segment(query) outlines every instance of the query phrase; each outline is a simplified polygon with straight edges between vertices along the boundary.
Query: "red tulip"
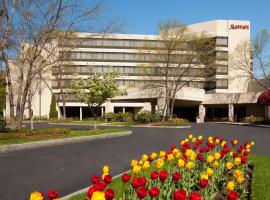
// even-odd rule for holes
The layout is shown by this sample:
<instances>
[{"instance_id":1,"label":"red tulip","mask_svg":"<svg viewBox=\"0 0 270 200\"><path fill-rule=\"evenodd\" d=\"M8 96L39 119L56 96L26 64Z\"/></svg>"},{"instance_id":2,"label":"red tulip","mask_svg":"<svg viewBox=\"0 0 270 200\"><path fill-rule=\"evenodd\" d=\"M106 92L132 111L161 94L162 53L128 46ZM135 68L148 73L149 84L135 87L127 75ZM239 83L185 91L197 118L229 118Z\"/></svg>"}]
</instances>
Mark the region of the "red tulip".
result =
<instances>
[{"instance_id":1,"label":"red tulip","mask_svg":"<svg viewBox=\"0 0 270 200\"><path fill-rule=\"evenodd\" d=\"M247 162L247 157L245 156L240 156L241 160L241 163L244 164Z\"/></svg>"},{"instance_id":2,"label":"red tulip","mask_svg":"<svg viewBox=\"0 0 270 200\"><path fill-rule=\"evenodd\" d=\"M143 187L139 187L136 191L138 198L142 199L146 197L148 192L147 188Z\"/></svg>"},{"instance_id":3,"label":"red tulip","mask_svg":"<svg viewBox=\"0 0 270 200\"><path fill-rule=\"evenodd\" d=\"M197 153L197 158L198 160L202 160L203 158L203 156L200 152L198 155Z\"/></svg>"},{"instance_id":4,"label":"red tulip","mask_svg":"<svg viewBox=\"0 0 270 200\"><path fill-rule=\"evenodd\" d=\"M237 200L238 198L238 193L234 191L230 191L227 195L227 200Z\"/></svg>"},{"instance_id":5,"label":"red tulip","mask_svg":"<svg viewBox=\"0 0 270 200\"><path fill-rule=\"evenodd\" d=\"M181 189L180 189L176 191L175 191L173 195L173 200L186 200L187 196L187 194L185 190Z\"/></svg>"},{"instance_id":6,"label":"red tulip","mask_svg":"<svg viewBox=\"0 0 270 200\"><path fill-rule=\"evenodd\" d=\"M112 176L111 175L107 175L104 177L104 181L107 185L111 183L112 181Z\"/></svg>"},{"instance_id":7,"label":"red tulip","mask_svg":"<svg viewBox=\"0 0 270 200\"><path fill-rule=\"evenodd\" d=\"M153 197L157 197L160 193L160 192L159 188L158 188L154 186L149 190L149 194L153 199Z\"/></svg>"},{"instance_id":8,"label":"red tulip","mask_svg":"<svg viewBox=\"0 0 270 200\"><path fill-rule=\"evenodd\" d=\"M105 196L106 200L113 200L115 195L113 190L109 188L105 191Z\"/></svg>"},{"instance_id":9,"label":"red tulip","mask_svg":"<svg viewBox=\"0 0 270 200\"><path fill-rule=\"evenodd\" d=\"M89 187L88 191L87 196L91 199L94 192L97 191L95 187L94 186L90 186L92 187Z\"/></svg>"},{"instance_id":10,"label":"red tulip","mask_svg":"<svg viewBox=\"0 0 270 200\"><path fill-rule=\"evenodd\" d=\"M131 177L128 173L124 173L122 176L122 181L125 183L129 181Z\"/></svg>"},{"instance_id":11,"label":"red tulip","mask_svg":"<svg viewBox=\"0 0 270 200\"><path fill-rule=\"evenodd\" d=\"M206 179L200 179L199 184L200 187L202 188L206 188L208 185L208 180Z\"/></svg>"},{"instance_id":12,"label":"red tulip","mask_svg":"<svg viewBox=\"0 0 270 200\"><path fill-rule=\"evenodd\" d=\"M91 181L93 185L99 183L100 181L100 177L95 175L94 174L91 178Z\"/></svg>"},{"instance_id":13,"label":"red tulip","mask_svg":"<svg viewBox=\"0 0 270 200\"><path fill-rule=\"evenodd\" d=\"M152 180L156 180L157 179L159 175L158 172L154 171L151 173L151 178Z\"/></svg>"},{"instance_id":14,"label":"red tulip","mask_svg":"<svg viewBox=\"0 0 270 200\"><path fill-rule=\"evenodd\" d=\"M159 175L159 179L162 181L165 181L167 179L168 173L167 171L160 171Z\"/></svg>"},{"instance_id":15,"label":"red tulip","mask_svg":"<svg viewBox=\"0 0 270 200\"><path fill-rule=\"evenodd\" d=\"M49 200L53 200L58 198L58 191L56 190L52 190L48 191L48 198Z\"/></svg>"},{"instance_id":16,"label":"red tulip","mask_svg":"<svg viewBox=\"0 0 270 200\"><path fill-rule=\"evenodd\" d=\"M177 180L181 179L181 174L177 172L176 172L172 175L173 181L179 181Z\"/></svg>"},{"instance_id":17,"label":"red tulip","mask_svg":"<svg viewBox=\"0 0 270 200\"><path fill-rule=\"evenodd\" d=\"M190 192L189 200L202 200L202 198L201 194L196 192L192 192L191 194Z\"/></svg>"}]
</instances>

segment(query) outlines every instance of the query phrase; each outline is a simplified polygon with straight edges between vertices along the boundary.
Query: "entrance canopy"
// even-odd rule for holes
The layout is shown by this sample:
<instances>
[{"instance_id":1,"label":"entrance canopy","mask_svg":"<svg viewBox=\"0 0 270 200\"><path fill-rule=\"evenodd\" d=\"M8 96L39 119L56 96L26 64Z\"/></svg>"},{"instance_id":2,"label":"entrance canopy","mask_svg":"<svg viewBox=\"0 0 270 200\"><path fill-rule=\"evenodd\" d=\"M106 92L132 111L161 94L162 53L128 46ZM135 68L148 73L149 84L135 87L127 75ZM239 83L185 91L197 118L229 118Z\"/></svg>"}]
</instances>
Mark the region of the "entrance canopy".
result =
<instances>
[{"instance_id":1,"label":"entrance canopy","mask_svg":"<svg viewBox=\"0 0 270 200\"><path fill-rule=\"evenodd\" d=\"M262 93L261 94L258 98L257 101L257 103L262 105L269 104L270 104L270 89L268 90L267 90Z\"/></svg>"}]
</instances>

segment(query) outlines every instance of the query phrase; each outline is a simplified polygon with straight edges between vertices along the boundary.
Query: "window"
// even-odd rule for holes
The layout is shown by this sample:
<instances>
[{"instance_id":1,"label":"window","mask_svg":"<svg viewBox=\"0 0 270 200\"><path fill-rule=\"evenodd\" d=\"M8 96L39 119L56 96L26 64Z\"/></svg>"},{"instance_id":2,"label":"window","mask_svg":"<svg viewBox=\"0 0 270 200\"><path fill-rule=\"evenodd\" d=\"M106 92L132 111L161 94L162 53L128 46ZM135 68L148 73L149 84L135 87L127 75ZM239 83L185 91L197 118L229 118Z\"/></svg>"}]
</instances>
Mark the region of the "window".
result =
<instances>
[{"instance_id":1,"label":"window","mask_svg":"<svg viewBox=\"0 0 270 200\"><path fill-rule=\"evenodd\" d=\"M216 55L217 60L225 61L228 60L228 52L226 51L218 51L217 50Z\"/></svg>"},{"instance_id":2,"label":"window","mask_svg":"<svg viewBox=\"0 0 270 200\"><path fill-rule=\"evenodd\" d=\"M216 88L219 89L228 89L228 80L226 79L217 79L216 82Z\"/></svg>"},{"instance_id":3,"label":"window","mask_svg":"<svg viewBox=\"0 0 270 200\"><path fill-rule=\"evenodd\" d=\"M216 40L216 46L228 46L228 38L226 37L217 37Z\"/></svg>"},{"instance_id":4,"label":"window","mask_svg":"<svg viewBox=\"0 0 270 200\"><path fill-rule=\"evenodd\" d=\"M216 66L216 74L221 75L227 75L228 73L228 66L226 65L218 65L220 66Z\"/></svg>"}]
</instances>

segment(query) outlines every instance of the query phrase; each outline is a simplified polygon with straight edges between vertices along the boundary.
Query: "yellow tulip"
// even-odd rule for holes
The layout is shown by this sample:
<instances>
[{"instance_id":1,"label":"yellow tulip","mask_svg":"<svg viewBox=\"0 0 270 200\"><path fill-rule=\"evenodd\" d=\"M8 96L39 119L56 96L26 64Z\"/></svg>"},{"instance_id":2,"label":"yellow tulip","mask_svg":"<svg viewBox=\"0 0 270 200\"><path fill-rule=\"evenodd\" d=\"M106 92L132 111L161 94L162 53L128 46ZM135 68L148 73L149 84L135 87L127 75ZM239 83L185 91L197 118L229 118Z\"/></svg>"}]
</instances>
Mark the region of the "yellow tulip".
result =
<instances>
[{"instance_id":1,"label":"yellow tulip","mask_svg":"<svg viewBox=\"0 0 270 200\"><path fill-rule=\"evenodd\" d=\"M221 145L223 148L226 143L226 141L223 141L221 144Z\"/></svg>"},{"instance_id":2,"label":"yellow tulip","mask_svg":"<svg viewBox=\"0 0 270 200\"><path fill-rule=\"evenodd\" d=\"M244 181L244 176L241 175L237 177L236 181L240 184Z\"/></svg>"},{"instance_id":3,"label":"yellow tulip","mask_svg":"<svg viewBox=\"0 0 270 200\"><path fill-rule=\"evenodd\" d=\"M172 160L173 162L174 158L173 154L168 154L167 159L170 163Z\"/></svg>"},{"instance_id":4,"label":"yellow tulip","mask_svg":"<svg viewBox=\"0 0 270 200\"><path fill-rule=\"evenodd\" d=\"M214 161L213 163L213 167L216 168L220 167L219 166L219 165L218 161Z\"/></svg>"},{"instance_id":5,"label":"yellow tulip","mask_svg":"<svg viewBox=\"0 0 270 200\"><path fill-rule=\"evenodd\" d=\"M229 162L227 162L226 165L226 169L228 170L232 169L233 165L233 163Z\"/></svg>"},{"instance_id":6,"label":"yellow tulip","mask_svg":"<svg viewBox=\"0 0 270 200\"><path fill-rule=\"evenodd\" d=\"M189 134L188 138L191 139L193 138L193 135L191 134Z\"/></svg>"},{"instance_id":7,"label":"yellow tulip","mask_svg":"<svg viewBox=\"0 0 270 200\"><path fill-rule=\"evenodd\" d=\"M161 158L159 158L156 163L157 168L159 169L163 167L164 165L164 160Z\"/></svg>"},{"instance_id":8,"label":"yellow tulip","mask_svg":"<svg viewBox=\"0 0 270 200\"><path fill-rule=\"evenodd\" d=\"M207 168L206 172L210 178L214 173L214 170L211 168Z\"/></svg>"},{"instance_id":9,"label":"yellow tulip","mask_svg":"<svg viewBox=\"0 0 270 200\"><path fill-rule=\"evenodd\" d=\"M165 157L166 152L164 151L160 151L159 156L161 158Z\"/></svg>"},{"instance_id":10,"label":"yellow tulip","mask_svg":"<svg viewBox=\"0 0 270 200\"><path fill-rule=\"evenodd\" d=\"M219 144L220 143L220 139L217 138L215 142L217 143L215 144Z\"/></svg>"},{"instance_id":11,"label":"yellow tulip","mask_svg":"<svg viewBox=\"0 0 270 200\"><path fill-rule=\"evenodd\" d=\"M233 156L233 152L232 151L228 154L231 156Z\"/></svg>"},{"instance_id":12,"label":"yellow tulip","mask_svg":"<svg viewBox=\"0 0 270 200\"><path fill-rule=\"evenodd\" d=\"M241 164L241 158L237 157L234 159L234 165L238 165Z\"/></svg>"},{"instance_id":13,"label":"yellow tulip","mask_svg":"<svg viewBox=\"0 0 270 200\"><path fill-rule=\"evenodd\" d=\"M219 160L221 156L222 155L218 152L214 153L214 158L217 160Z\"/></svg>"},{"instance_id":14,"label":"yellow tulip","mask_svg":"<svg viewBox=\"0 0 270 200\"><path fill-rule=\"evenodd\" d=\"M36 192L32 192L30 196L30 200L43 200L44 198L40 192L34 191Z\"/></svg>"},{"instance_id":15,"label":"yellow tulip","mask_svg":"<svg viewBox=\"0 0 270 200\"><path fill-rule=\"evenodd\" d=\"M199 178L204 179L208 180L208 174L205 173L200 175L202 176Z\"/></svg>"},{"instance_id":16,"label":"yellow tulip","mask_svg":"<svg viewBox=\"0 0 270 200\"><path fill-rule=\"evenodd\" d=\"M228 191L233 191L235 187L235 183L233 181L229 181L231 182L228 182L226 187Z\"/></svg>"},{"instance_id":17,"label":"yellow tulip","mask_svg":"<svg viewBox=\"0 0 270 200\"><path fill-rule=\"evenodd\" d=\"M251 147L250 143L249 145L248 143L246 146L247 149L250 149Z\"/></svg>"},{"instance_id":18,"label":"yellow tulip","mask_svg":"<svg viewBox=\"0 0 270 200\"><path fill-rule=\"evenodd\" d=\"M182 147L185 142L183 139L180 144L181 144Z\"/></svg>"},{"instance_id":19,"label":"yellow tulip","mask_svg":"<svg viewBox=\"0 0 270 200\"><path fill-rule=\"evenodd\" d=\"M214 138L210 136L209 138L208 136L208 141L214 140L212 139Z\"/></svg>"},{"instance_id":20,"label":"yellow tulip","mask_svg":"<svg viewBox=\"0 0 270 200\"><path fill-rule=\"evenodd\" d=\"M179 152L174 156L179 159L181 157L181 153Z\"/></svg>"},{"instance_id":21,"label":"yellow tulip","mask_svg":"<svg viewBox=\"0 0 270 200\"><path fill-rule=\"evenodd\" d=\"M138 164L138 165L142 166L144 162L143 160L140 160Z\"/></svg>"},{"instance_id":22,"label":"yellow tulip","mask_svg":"<svg viewBox=\"0 0 270 200\"><path fill-rule=\"evenodd\" d=\"M193 151L191 149L187 149L185 153L185 154L188 158L192 153Z\"/></svg>"},{"instance_id":23,"label":"yellow tulip","mask_svg":"<svg viewBox=\"0 0 270 200\"><path fill-rule=\"evenodd\" d=\"M103 192L97 191L93 193L91 200L106 200L105 195L105 193Z\"/></svg>"},{"instance_id":24,"label":"yellow tulip","mask_svg":"<svg viewBox=\"0 0 270 200\"><path fill-rule=\"evenodd\" d=\"M214 156L210 155L208 156L207 157L206 162L209 163L213 162L214 158Z\"/></svg>"},{"instance_id":25,"label":"yellow tulip","mask_svg":"<svg viewBox=\"0 0 270 200\"><path fill-rule=\"evenodd\" d=\"M175 148L172 153L174 154L172 155L177 155L179 153L179 149Z\"/></svg>"},{"instance_id":26,"label":"yellow tulip","mask_svg":"<svg viewBox=\"0 0 270 200\"><path fill-rule=\"evenodd\" d=\"M178 167L182 168L183 166L184 168L185 163L186 162L182 159L179 159L178 162Z\"/></svg>"},{"instance_id":27,"label":"yellow tulip","mask_svg":"<svg viewBox=\"0 0 270 200\"><path fill-rule=\"evenodd\" d=\"M105 166L107 165L103 166L103 173L109 173L109 166Z\"/></svg>"},{"instance_id":28,"label":"yellow tulip","mask_svg":"<svg viewBox=\"0 0 270 200\"><path fill-rule=\"evenodd\" d=\"M202 140L204 138L201 136L202 135L198 136L198 140Z\"/></svg>"},{"instance_id":29,"label":"yellow tulip","mask_svg":"<svg viewBox=\"0 0 270 200\"><path fill-rule=\"evenodd\" d=\"M133 166L138 164L138 160L132 160L131 163L131 167L133 167Z\"/></svg>"},{"instance_id":30,"label":"yellow tulip","mask_svg":"<svg viewBox=\"0 0 270 200\"><path fill-rule=\"evenodd\" d=\"M134 174L138 174L141 170L141 166L137 165L134 165L133 168L133 172Z\"/></svg>"},{"instance_id":31,"label":"yellow tulip","mask_svg":"<svg viewBox=\"0 0 270 200\"><path fill-rule=\"evenodd\" d=\"M187 138L183 141L188 142L189 142L189 139Z\"/></svg>"},{"instance_id":32,"label":"yellow tulip","mask_svg":"<svg viewBox=\"0 0 270 200\"><path fill-rule=\"evenodd\" d=\"M189 158L192 162L193 161L196 159L196 155L193 151Z\"/></svg>"},{"instance_id":33,"label":"yellow tulip","mask_svg":"<svg viewBox=\"0 0 270 200\"><path fill-rule=\"evenodd\" d=\"M145 161L142 167L144 169L149 169L151 165L150 165L149 161Z\"/></svg>"},{"instance_id":34,"label":"yellow tulip","mask_svg":"<svg viewBox=\"0 0 270 200\"><path fill-rule=\"evenodd\" d=\"M189 161L189 162L186 163L186 168L189 170L193 168L194 167L194 163Z\"/></svg>"},{"instance_id":35,"label":"yellow tulip","mask_svg":"<svg viewBox=\"0 0 270 200\"><path fill-rule=\"evenodd\" d=\"M236 178L240 176L241 174L242 176L242 171L238 169L237 169L233 172L233 176Z\"/></svg>"},{"instance_id":36,"label":"yellow tulip","mask_svg":"<svg viewBox=\"0 0 270 200\"><path fill-rule=\"evenodd\" d=\"M194 143L195 143L197 139L194 137L192 139L193 144Z\"/></svg>"},{"instance_id":37,"label":"yellow tulip","mask_svg":"<svg viewBox=\"0 0 270 200\"><path fill-rule=\"evenodd\" d=\"M157 156L157 153L153 152L150 157L152 157L150 158L154 160Z\"/></svg>"},{"instance_id":38,"label":"yellow tulip","mask_svg":"<svg viewBox=\"0 0 270 200\"><path fill-rule=\"evenodd\" d=\"M251 146L254 146L255 144L255 142L253 140L251 143Z\"/></svg>"},{"instance_id":39,"label":"yellow tulip","mask_svg":"<svg viewBox=\"0 0 270 200\"><path fill-rule=\"evenodd\" d=\"M143 154L141 158L142 161L147 161L148 159L148 155L144 154Z\"/></svg>"}]
</instances>

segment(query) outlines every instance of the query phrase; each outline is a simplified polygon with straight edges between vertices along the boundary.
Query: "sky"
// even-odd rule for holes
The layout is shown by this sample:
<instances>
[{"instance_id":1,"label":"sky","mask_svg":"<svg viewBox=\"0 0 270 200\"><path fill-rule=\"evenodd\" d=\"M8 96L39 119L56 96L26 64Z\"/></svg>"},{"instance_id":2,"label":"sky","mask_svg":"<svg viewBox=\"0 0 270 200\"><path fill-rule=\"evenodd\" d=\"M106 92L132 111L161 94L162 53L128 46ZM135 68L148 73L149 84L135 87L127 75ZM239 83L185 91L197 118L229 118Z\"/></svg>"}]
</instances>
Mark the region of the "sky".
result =
<instances>
[{"instance_id":1,"label":"sky","mask_svg":"<svg viewBox=\"0 0 270 200\"><path fill-rule=\"evenodd\" d=\"M120 20L119 21L123 24L122 33L139 34L156 34L158 29L157 28L158 22L169 19L176 19L186 24L190 24L205 21L217 19L251 20L251 38L259 31L264 28L270 29L270 0L202 0L104 0L106 8L104 13L107 17ZM88 0L89 4L93 1Z\"/></svg>"}]
</instances>

